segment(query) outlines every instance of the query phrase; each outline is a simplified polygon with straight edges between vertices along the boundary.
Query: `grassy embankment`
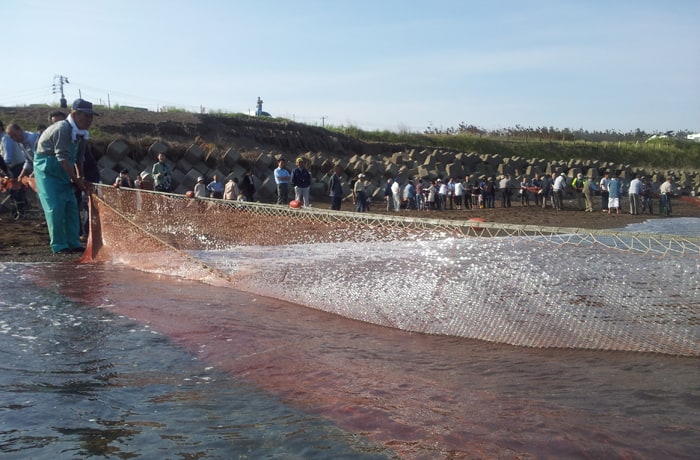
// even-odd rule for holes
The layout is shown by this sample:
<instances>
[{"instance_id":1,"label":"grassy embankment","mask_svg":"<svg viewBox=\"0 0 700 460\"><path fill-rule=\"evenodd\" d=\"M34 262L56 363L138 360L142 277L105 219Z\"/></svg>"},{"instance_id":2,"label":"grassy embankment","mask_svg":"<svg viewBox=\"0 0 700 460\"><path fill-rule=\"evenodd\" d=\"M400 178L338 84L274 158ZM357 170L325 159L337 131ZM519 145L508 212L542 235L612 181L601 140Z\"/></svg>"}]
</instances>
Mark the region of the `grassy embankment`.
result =
<instances>
[{"instance_id":1,"label":"grassy embankment","mask_svg":"<svg viewBox=\"0 0 700 460\"><path fill-rule=\"evenodd\" d=\"M441 134L397 133L386 131L367 132L354 127L331 127L328 129L369 142L386 142L451 149L462 152L476 152L486 154L498 154L504 157L538 158L549 161L596 160L607 163L626 164L652 170L687 170L696 171L700 170L700 143L669 138L657 139L647 142L602 142L580 141L556 141L527 138L477 136L469 134Z\"/></svg>"}]
</instances>

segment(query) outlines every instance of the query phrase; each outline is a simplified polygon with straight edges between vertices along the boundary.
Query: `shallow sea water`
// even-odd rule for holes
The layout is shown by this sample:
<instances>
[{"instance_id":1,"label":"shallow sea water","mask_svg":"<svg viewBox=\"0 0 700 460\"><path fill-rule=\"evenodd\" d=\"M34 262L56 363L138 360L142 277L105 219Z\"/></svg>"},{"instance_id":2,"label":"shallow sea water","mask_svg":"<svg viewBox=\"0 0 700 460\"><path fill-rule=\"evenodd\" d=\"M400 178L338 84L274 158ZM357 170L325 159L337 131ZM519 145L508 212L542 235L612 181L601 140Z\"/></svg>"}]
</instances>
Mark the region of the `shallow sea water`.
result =
<instances>
[{"instance_id":1,"label":"shallow sea water","mask_svg":"<svg viewBox=\"0 0 700 460\"><path fill-rule=\"evenodd\" d=\"M325 419L294 409L250 382L222 371L203 361L151 327L110 311L109 305L127 293L130 286L112 284L113 292L101 283L109 284L110 269L92 277L103 268L69 265L33 265L11 264L0 267L0 356L0 457L23 459L114 458L192 459L197 458L386 458L385 449L355 434L341 430ZM94 294L102 292L107 296L90 305L73 300L59 293L63 289L81 291L89 285ZM149 291L148 283L132 286L139 292ZM138 283L139 274L128 273L129 282ZM141 300L151 303L159 299L146 297ZM108 291L117 296L110 301ZM163 279L146 281L168 283Z\"/></svg>"},{"instance_id":2,"label":"shallow sea water","mask_svg":"<svg viewBox=\"0 0 700 460\"><path fill-rule=\"evenodd\" d=\"M697 358L644 353L516 347L463 338L414 333L357 321L257 294L111 265L0 264L0 434L0 454L5 458L392 458L693 458L700 449L700 362Z\"/></svg>"}]
</instances>

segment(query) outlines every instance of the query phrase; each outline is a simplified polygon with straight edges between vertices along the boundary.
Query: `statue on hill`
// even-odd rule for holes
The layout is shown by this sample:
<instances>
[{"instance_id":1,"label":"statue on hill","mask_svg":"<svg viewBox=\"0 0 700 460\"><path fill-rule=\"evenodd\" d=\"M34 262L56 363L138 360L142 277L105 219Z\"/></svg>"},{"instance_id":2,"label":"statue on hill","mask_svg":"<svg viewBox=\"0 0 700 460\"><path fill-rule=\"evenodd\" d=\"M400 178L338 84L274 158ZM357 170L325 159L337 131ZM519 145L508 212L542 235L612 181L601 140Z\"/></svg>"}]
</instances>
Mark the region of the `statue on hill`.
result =
<instances>
[{"instance_id":1,"label":"statue on hill","mask_svg":"<svg viewBox=\"0 0 700 460\"><path fill-rule=\"evenodd\" d=\"M268 113L262 110L262 108L263 100L259 97L257 98L256 107L256 114L255 112L256 117L260 117L264 116L266 117L270 117L272 116Z\"/></svg>"}]
</instances>

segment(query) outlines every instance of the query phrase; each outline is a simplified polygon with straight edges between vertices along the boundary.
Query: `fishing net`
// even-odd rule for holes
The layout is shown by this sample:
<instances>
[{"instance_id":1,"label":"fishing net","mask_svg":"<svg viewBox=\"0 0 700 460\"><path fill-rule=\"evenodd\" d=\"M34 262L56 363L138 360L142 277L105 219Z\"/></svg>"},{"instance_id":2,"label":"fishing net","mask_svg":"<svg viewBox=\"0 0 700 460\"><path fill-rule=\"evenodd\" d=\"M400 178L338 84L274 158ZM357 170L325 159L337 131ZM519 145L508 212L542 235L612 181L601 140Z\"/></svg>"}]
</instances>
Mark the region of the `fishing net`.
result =
<instances>
[{"instance_id":1,"label":"fishing net","mask_svg":"<svg viewBox=\"0 0 700 460\"><path fill-rule=\"evenodd\" d=\"M639 351L700 356L700 238L693 236L504 224L466 220L446 220L390 216L209 199L194 199L179 195L111 187L98 187L91 200L91 238L84 260L122 263L142 270L193 279L306 305L357 320L414 332L455 336L520 346Z\"/></svg>"}]
</instances>

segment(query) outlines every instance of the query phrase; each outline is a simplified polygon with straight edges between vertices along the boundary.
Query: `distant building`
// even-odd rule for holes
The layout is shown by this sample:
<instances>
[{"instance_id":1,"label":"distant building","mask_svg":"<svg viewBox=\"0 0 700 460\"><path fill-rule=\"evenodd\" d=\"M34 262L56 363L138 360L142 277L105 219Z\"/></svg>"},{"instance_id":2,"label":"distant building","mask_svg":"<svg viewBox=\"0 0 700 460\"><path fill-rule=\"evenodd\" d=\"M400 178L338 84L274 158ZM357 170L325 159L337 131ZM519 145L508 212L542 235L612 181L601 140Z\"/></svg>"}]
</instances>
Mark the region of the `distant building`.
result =
<instances>
[{"instance_id":1,"label":"distant building","mask_svg":"<svg viewBox=\"0 0 700 460\"><path fill-rule=\"evenodd\" d=\"M659 134L655 134L650 137L645 141L647 142L657 139L664 139L673 136L674 131L667 131L667 132Z\"/></svg>"},{"instance_id":2,"label":"distant building","mask_svg":"<svg viewBox=\"0 0 700 460\"><path fill-rule=\"evenodd\" d=\"M691 134L687 135L687 139L690 140L698 142L700 142L700 133L694 133L696 134Z\"/></svg>"}]
</instances>

